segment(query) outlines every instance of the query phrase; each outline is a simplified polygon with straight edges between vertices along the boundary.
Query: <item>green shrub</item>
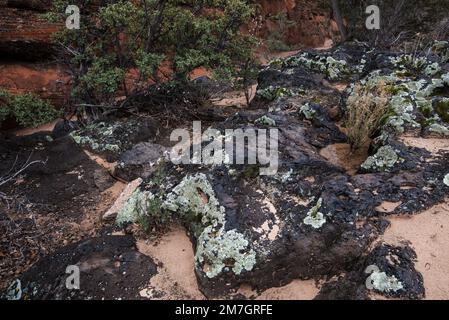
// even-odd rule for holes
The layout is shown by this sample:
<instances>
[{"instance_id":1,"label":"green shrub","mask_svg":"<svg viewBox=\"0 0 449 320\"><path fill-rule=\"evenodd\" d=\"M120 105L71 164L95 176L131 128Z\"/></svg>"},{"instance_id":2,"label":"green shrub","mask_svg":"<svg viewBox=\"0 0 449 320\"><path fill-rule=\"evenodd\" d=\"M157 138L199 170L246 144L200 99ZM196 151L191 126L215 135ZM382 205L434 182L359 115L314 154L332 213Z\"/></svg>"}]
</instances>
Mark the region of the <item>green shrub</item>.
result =
<instances>
[{"instance_id":1,"label":"green shrub","mask_svg":"<svg viewBox=\"0 0 449 320\"><path fill-rule=\"evenodd\" d=\"M57 118L60 114L51 104L30 93L16 95L12 95L5 91L0 89L0 122L5 120L9 116L13 116L19 124L25 127L37 127L52 121Z\"/></svg>"},{"instance_id":2,"label":"green shrub","mask_svg":"<svg viewBox=\"0 0 449 320\"><path fill-rule=\"evenodd\" d=\"M212 70L221 75L226 74L235 80L251 55L252 37L241 33L239 28L253 16L254 6L247 0L142 0L129 1L121 0L105 0L100 2L99 6L90 0L55 0L50 13L45 16L53 22L62 22L66 20L65 9L68 4L77 5L83 14L81 30L69 30L65 28L56 36L65 49L70 48L64 59L68 59L74 75L73 98L78 104L114 105L118 95L127 97L146 89L151 83L161 84L161 69L179 83L186 81L190 72L199 66ZM132 80L124 77L131 69L133 74Z\"/></svg>"}]
</instances>

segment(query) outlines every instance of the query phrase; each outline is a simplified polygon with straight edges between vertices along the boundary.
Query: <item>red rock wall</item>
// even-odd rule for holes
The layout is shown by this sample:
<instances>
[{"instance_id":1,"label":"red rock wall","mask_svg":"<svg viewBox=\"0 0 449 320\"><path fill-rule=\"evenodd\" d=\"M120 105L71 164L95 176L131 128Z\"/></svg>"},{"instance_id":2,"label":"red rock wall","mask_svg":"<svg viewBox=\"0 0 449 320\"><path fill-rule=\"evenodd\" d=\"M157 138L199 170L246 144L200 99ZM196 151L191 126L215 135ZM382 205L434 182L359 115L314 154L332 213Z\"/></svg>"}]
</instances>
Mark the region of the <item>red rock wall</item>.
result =
<instances>
[{"instance_id":1,"label":"red rock wall","mask_svg":"<svg viewBox=\"0 0 449 320\"><path fill-rule=\"evenodd\" d=\"M62 26L49 23L40 16L48 3L44 0L0 0L0 88L4 88L14 94L31 92L50 102L57 107L62 107L69 93L69 85L70 79L60 66L55 62L54 55L56 48L52 41L52 34Z\"/></svg>"},{"instance_id":2,"label":"red rock wall","mask_svg":"<svg viewBox=\"0 0 449 320\"><path fill-rule=\"evenodd\" d=\"M284 41L288 44L293 45L302 45L306 47L322 47L325 43L327 39L334 39L338 31L335 23L331 18L331 12L323 12L317 6L315 1L307 0L257 0L260 7L260 14L262 21L261 36L267 39L270 33L279 29L278 25L272 17L279 13L285 12L288 19L294 24L289 27L285 33L285 37Z\"/></svg>"}]
</instances>

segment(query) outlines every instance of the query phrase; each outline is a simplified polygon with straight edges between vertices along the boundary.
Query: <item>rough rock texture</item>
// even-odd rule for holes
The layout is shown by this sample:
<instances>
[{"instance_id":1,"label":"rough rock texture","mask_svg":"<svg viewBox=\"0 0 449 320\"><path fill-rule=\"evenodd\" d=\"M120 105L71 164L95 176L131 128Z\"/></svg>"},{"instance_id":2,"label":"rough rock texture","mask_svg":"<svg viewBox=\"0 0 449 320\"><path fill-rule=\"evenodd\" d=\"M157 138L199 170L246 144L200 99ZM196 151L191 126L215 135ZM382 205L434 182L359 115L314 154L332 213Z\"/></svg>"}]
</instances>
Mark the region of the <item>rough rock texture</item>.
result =
<instances>
[{"instance_id":1,"label":"rough rock texture","mask_svg":"<svg viewBox=\"0 0 449 320\"><path fill-rule=\"evenodd\" d=\"M66 247L49 256L42 259L19 278L21 282L22 299L54 299L58 300L77 299L140 299L139 291L147 285L152 276L157 273L156 266L151 258L140 253L136 249L134 239L130 236L104 236L83 241ZM66 268L71 265L78 266L80 271L80 290L67 290L66 285L66 279L72 272L66 273Z\"/></svg>"},{"instance_id":2,"label":"rough rock texture","mask_svg":"<svg viewBox=\"0 0 449 320\"><path fill-rule=\"evenodd\" d=\"M372 288L372 292L385 295L389 297L413 299L420 299L424 297L425 293L422 275L414 269L414 262L417 256L409 246L399 247L394 247L384 244L377 246L348 273L339 277L335 280L330 281L323 286L316 298L318 300L352 300L369 299L369 292L368 288ZM381 283L387 279L394 281L396 288L385 289L392 284L386 283ZM374 274L381 274L380 281L371 282Z\"/></svg>"},{"instance_id":3,"label":"rough rock texture","mask_svg":"<svg viewBox=\"0 0 449 320\"><path fill-rule=\"evenodd\" d=\"M304 2L295 0L258 0L261 18L264 22L261 32L266 39L270 33L282 31L286 44L295 45L301 44L309 47L322 47L327 39L332 39L337 32L336 24L332 19L329 12L322 12L313 1ZM294 22L285 30L279 30L279 25L274 17L280 13L284 13L289 20Z\"/></svg>"},{"instance_id":4,"label":"rough rock texture","mask_svg":"<svg viewBox=\"0 0 449 320\"><path fill-rule=\"evenodd\" d=\"M6 89L13 94L19 94L31 92L48 101L53 105L62 109L70 92L70 78L61 67L52 63L32 63L11 63L0 64L0 88Z\"/></svg>"},{"instance_id":5,"label":"rough rock texture","mask_svg":"<svg viewBox=\"0 0 449 320\"><path fill-rule=\"evenodd\" d=\"M122 154L115 169L115 175L127 181L131 181L140 177L143 178L147 178L154 172L154 164L167 153L169 152L169 148L150 142L143 142L136 145L131 149Z\"/></svg>"},{"instance_id":6,"label":"rough rock texture","mask_svg":"<svg viewBox=\"0 0 449 320\"><path fill-rule=\"evenodd\" d=\"M445 69L433 74L434 80L424 71L409 78L400 77L396 74L403 70L388 54L373 52L361 44L350 44L323 53L305 52L284 60L275 61L259 76L259 91L252 110L240 112L215 126L226 140L224 129L277 128L279 132L279 170L274 176L259 176L260 166L218 165L176 165L162 161L153 164L155 172L147 178L117 219L121 224L145 221L145 225L158 225L160 217L168 215L184 224L189 230L196 249L195 269L200 287L206 296L211 297L229 293L244 283L260 290L285 284L296 278L305 279L338 276L347 272L349 280L342 280L347 296L355 298L367 297L364 278L360 276L369 264L375 264L381 270L373 275L378 289L372 289L381 294L417 299L423 297L422 277L413 268L413 250L381 247L369 253L371 244L388 226L378 208L384 201L401 203L389 214L418 213L442 201L448 190L443 181L448 169L448 152L443 152L435 156L423 149L408 147L396 140L397 131L391 129L388 120L373 142L370 154L377 166L362 166L355 175L348 175L343 168L336 166L320 156L319 150L332 144L346 142L346 137L332 121L344 115L346 96L352 93L352 86L345 92L340 92L331 86L334 81L362 82L368 85L379 76L378 67L386 77L390 77L393 92L391 102L393 108L400 108L389 117L403 117L405 124L400 131L413 130L413 126L406 126L407 114L398 112L404 105L395 98L401 91L421 103L432 98L419 93L432 91L436 81L443 90L447 87ZM323 296L338 297L340 282L335 286L324 287ZM408 109L409 123L420 116L420 106L414 104ZM399 262L389 267L384 262L388 253L399 257ZM422 133L426 134L426 123L422 123ZM388 158L393 152L395 157L393 162ZM435 123L443 124L440 119L434 118Z\"/></svg>"},{"instance_id":7,"label":"rough rock texture","mask_svg":"<svg viewBox=\"0 0 449 320\"><path fill-rule=\"evenodd\" d=\"M0 15L0 53L3 59L7 59L31 61L37 61L48 60L54 52L54 48L51 37L53 33L60 29L60 25L51 24L40 17L38 12L13 8L1 8Z\"/></svg>"},{"instance_id":8,"label":"rough rock texture","mask_svg":"<svg viewBox=\"0 0 449 320\"><path fill-rule=\"evenodd\" d=\"M137 118L128 118L117 122L105 121L93 123L85 127L70 133L71 138L79 145L84 147L96 153L103 154L112 162L118 158L121 153L131 148L136 144L140 142L149 140L157 137L159 125L154 119L150 118L141 119Z\"/></svg>"}]
</instances>

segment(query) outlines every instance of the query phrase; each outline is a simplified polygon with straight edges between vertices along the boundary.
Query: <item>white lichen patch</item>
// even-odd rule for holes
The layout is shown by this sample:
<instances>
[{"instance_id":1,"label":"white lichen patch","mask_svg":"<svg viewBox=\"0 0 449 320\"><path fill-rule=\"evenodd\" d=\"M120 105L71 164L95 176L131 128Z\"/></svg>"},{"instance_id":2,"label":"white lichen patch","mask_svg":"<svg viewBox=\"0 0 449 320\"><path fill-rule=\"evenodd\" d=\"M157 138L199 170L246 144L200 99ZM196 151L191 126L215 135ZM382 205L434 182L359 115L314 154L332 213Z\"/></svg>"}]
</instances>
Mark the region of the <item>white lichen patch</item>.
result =
<instances>
[{"instance_id":1,"label":"white lichen patch","mask_svg":"<svg viewBox=\"0 0 449 320\"><path fill-rule=\"evenodd\" d=\"M209 279L215 277L221 273L224 268L229 268L234 274L239 275L244 271L251 271L256 263L256 254L254 250L249 248L249 243L242 234L235 230L225 231L222 227L218 232L211 226L204 229L197 242L197 250L195 256L195 260L199 268L202 265L208 265L203 269Z\"/></svg>"},{"instance_id":2,"label":"white lichen patch","mask_svg":"<svg viewBox=\"0 0 449 320\"><path fill-rule=\"evenodd\" d=\"M141 218L147 216L153 208L152 207L155 200L155 195L148 191L141 191L140 189L136 189L130 198L126 202L117 214L116 221L117 225L121 226L127 223L133 223L137 222Z\"/></svg>"},{"instance_id":3,"label":"white lichen patch","mask_svg":"<svg viewBox=\"0 0 449 320\"><path fill-rule=\"evenodd\" d=\"M304 53L288 58L284 62L285 67L295 67L299 66L304 67L312 71L319 72L323 74L327 75L330 80L338 80L351 73L351 69L350 68L345 60L337 60L330 56L319 56L321 55L314 56L308 53Z\"/></svg>"},{"instance_id":4,"label":"white lichen patch","mask_svg":"<svg viewBox=\"0 0 449 320\"><path fill-rule=\"evenodd\" d=\"M118 127L118 125L108 125L102 122L97 124L92 124L83 129L72 132L70 135L76 143L82 146L88 146L93 150L99 152L103 152L107 151L115 153L120 152L121 148L118 141L115 143L108 143L113 137L114 132ZM94 133L93 135L89 133Z\"/></svg>"},{"instance_id":5,"label":"white lichen patch","mask_svg":"<svg viewBox=\"0 0 449 320\"><path fill-rule=\"evenodd\" d=\"M386 171L389 169L393 168L395 164L402 160L401 159L396 152L391 146L387 145L388 146L383 146L379 148L375 155L368 157L366 161L360 166L366 170L373 170Z\"/></svg>"},{"instance_id":6,"label":"white lichen patch","mask_svg":"<svg viewBox=\"0 0 449 320\"><path fill-rule=\"evenodd\" d=\"M275 120L265 115L255 120L255 124L259 124L263 125L272 126L272 127L276 126L276 124Z\"/></svg>"},{"instance_id":7,"label":"white lichen patch","mask_svg":"<svg viewBox=\"0 0 449 320\"><path fill-rule=\"evenodd\" d=\"M282 87L270 86L268 87L263 89L259 89L256 94L261 97L265 99L270 101L274 101L280 99L293 96L296 94L293 90L286 88Z\"/></svg>"},{"instance_id":8,"label":"white lichen patch","mask_svg":"<svg viewBox=\"0 0 449 320\"><path fill-rule=\"evenodd\" d=\"M305 223L304 224L312 226L314 229L318 229L322 227L326 222L326 219L323 213L318 211L321 209L322 203L322 198L320 198L315 206L310 209L303 221Z\"/></svg>"},{"instance_id":9,"label":"white lichen patch","mask_svg":"<svg viewBox=\"0 0 449 320\"><path fill-rule=\"evenodd\" d=\"M445 185L449 187L449 172L448 174L446 174L445 178L444 176L443 182Z\"/></svg>"},{"instance_id":10,"label":"white lichen patch","mask_svg":"<svg viewBox=\"0 0 449 320\"><path fill-rule=\"evenodd\" d=\"M312 108L311 108L309 103L305 103L307 104L302 105L299 110L301 114L303 114L306 119L311 120L313 119L316 113L316 111Z\"/></svg>"},{"instance_id":11,"label":"white lichen patch","mask_svg":"<svg viewBox=\"0 0 449 320\"><path fill-rule=\"evenodd\" d=\"M440 134L447 136L449 136L449 128L448 128L444 125L439 125L441 124L434 123L429 126L429 131Z\"/></svg>"},{"instance_id":12,"label":"white lichen patch","mask_svg":"<svg viewBox=\"0 0 449 320\"><path fill-rule=\"evenodd\" d=\"M192 214L199 218L204 226L208 226L211 225L215 227L219 225L223 225L225 221L225 209L219 203L212 186L204 173L199 173L193 176L187 176L177 185L167 197L161 206L165 209L183 214Z\"/></svg>"},{"instance_id":13,"label":"white lichen patch","mask_svg":"<svg viewBox=\"0 0 449 320\"><path fill-rule=\"evenodd\" d=\"M15 279L8 288L5 296L6 300L20 300L22 297L22 289L21 282L19 279Z\"/></svg>"},{"instance_id":14,"label":"white lichen patch","mask_svg":"<svg viewBox=\"0 0 449 320\"><path fill-rule=\"evenodd\" d=\"M396 292L402 289L403 289L403 284L393 275L394 276L389 276L384 272L374 271L370 276L368 280L372 285L374 289L378 290L378 291L387 293L392 292Z\"/></svg>"}]
</instances>

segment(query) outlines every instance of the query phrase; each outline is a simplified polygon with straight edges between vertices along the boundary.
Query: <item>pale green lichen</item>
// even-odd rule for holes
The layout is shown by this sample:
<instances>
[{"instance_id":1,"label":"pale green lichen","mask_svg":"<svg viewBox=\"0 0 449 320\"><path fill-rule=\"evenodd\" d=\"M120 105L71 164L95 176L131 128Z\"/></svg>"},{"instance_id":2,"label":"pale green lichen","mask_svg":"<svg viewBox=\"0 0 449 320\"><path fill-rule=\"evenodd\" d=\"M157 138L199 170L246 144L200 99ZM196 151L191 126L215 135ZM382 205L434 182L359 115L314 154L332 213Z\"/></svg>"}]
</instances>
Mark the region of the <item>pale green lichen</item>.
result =
<instances>
[{"instance_id":1,"label":"pale green lichen","mask_svg":"<svg viewBox=\"0 0 449 320\"><path fill-rule=\"evenodd\" d=\"M202 267L208 277L212 278L220 274L224 267L229 267L235 274L239 274L244 270L251 271L256 262L256 253L250 247L250 243L245 238L243 234L239 233L235 230L225 231L224 227L225 223L225 211L224 207L220 205L212 186L208 180L206 175L201 172L193 176L187 176L174 188L162 205L165 209L176 212L196 221L200 221L200 225L197 226L198 238L195 259L198 268Z\"/></svg>"},{"instance_id":2,"label":"pale green lichen","mask_svg":"<svg viewBox=\"0 0 449 320\"><path fill-rule=\"evenodd\" d=\"M152 193L148 191L144 191L137 189L125 203L122 209L118 213L116 219L116 225L122 226L128 223L138 223L146 230L151 222L158 223L166 223L170 219L170 215L168 213L161 210L161 201Z\"/></svg>"},{"instance_id":3,"label":"pale green lichen","mask_svg":"<svg viewBox=\"0 0 449 320\"><path fill-rule=\"evenodd\" d=\"M275 120L265 115L255 120L255 124L259 124L263 125L272 126L272 127L276 126L276 124Z\"/></svg>"},{"instance_id":4,"label":"pale green lichen","mask_svg":"<svg viewBox=\"0 0 449 320\"><path fill-rule=\"evenodd\" d=\"M383 146L379 148L375 155L369 157L361 166L365 170L387 171L392 168L393 168L395 164L402 161L396 152L391 146L387 145L388 146Z\"/></svg>"},{"instance_id":5,"label":"pale green lichen","mask_svg":"<svg viewBox=\"0 0 449 320\"><path fill-rule=\"evenodd\" d=\"M338 80L343 78L351 73L351 69L350 68L345 60L337 60L330 56L322 56L318 55L314 56L308 53L302 53L302 54L295 56L289 58L284 61L284 66L290 67L301 66L313 71L322 73L328 76L329 80Z\"/></svg>"},{"instance_id":6,"label":"pale green lichen","mask_svg":"<svg viewBox=\"0 0 449 320\"><path fill-rule=\"evenodd\" d=\"M449 187L449 172L448 174L446 174L445 178L444 176L443 182L445 185Z\"/></svg>"},{"instance_id":7,"label":"pale green lichen","mask_svg":"<svg viewBox=\"0 0 449 320\"><path fill-rule=\"evenodd\" d=\"M429 126L429 131L440 134L447 136L449 136L449 128L446 127L446 126L435 123L434 123Z\"/></svg>"},{"instance_id":8,"label":"pale green lichen","mask_svg":"<svg viewBox=\"0 0 449 320\"><path fill-rule=\"evenodd\" d=\"M404 54L396 57L390 57L390 62L398 69L397 73L400 75L405 75L409 72L413 71L422 72L428 76L432 76L436 74L442 70L438 64L439 63L432 63L426 58L408 54Z\"/></svg>"},{"instance_id":9,"label":"pale green lichen","mask_svg":"<svg viewBox=\"0 0 449 320\"><path fill-rule=\"evenodd\" d=\"M443 64L449 61L449 42L447 41L435 41L433 45L432 49L440 58Z\"/></svg>"},{"instance_id":10,"label":"pale green lichen","mask_svg":"<svg viewBox=\"0 0 449 320\"><path fill-rule=\"evenodd\" d=\"M102 122L97 124L92 124L83 129L72 132L70 135L76 143L82 146L88 146L93 150L99 152L103 152L107 151L117 153L121 151L120 145L116 143L107 143L113 136L114 130L117 130L117 125L108 125Z\"/></svg>"},{"instance_id":11,"label":"pale green lichen","mask_svg":"<svg viewBox=\"0 0 449 320\"><path fill-rule=\"evenodd\" d=\"M225 211L224 207L220 205L213 189L205 174L199 173L193 176L187 176L177 185L167 197L161 206L165 209L187 215L192 215L201 220L201 223L205 226L211 225L215 227L219 225L223 225L225 221L224 217Z\"/></svg>"},{"instance_id":12,"label":"pale green lichen","mask_svg":"<svg viewBox=\"0 0 449 320\"><path fill-rule=\"evenodd\" d=\"M6 300L20 300L22 297L22 288L20 279L15 279L8 288L6 292L6 297L5 295Z\"/></svg>"},{"instance_id":13,"label":"pale green lichen","mask_svg":"<svg viewBox=\"0 0 449 320\"><path fill-rule=\"evenodd\" d=\"M256 263L256 253L249 246L249 242L245 239L243 235L235 230L225 231L222 227L217 233L212 226L208 226L202 233L198 239L198 243L195 258L197 266L203 266L203 270L209 278L217 277L226 267L230 268L234 274L239 275L244 271L251 271Z\"/></svg>"},{"instance_id":14,"label":"pale green lichen","mask_svg":"<svg viewBox=\"0 0 449 320\"><path fill-rule=\"evenodd\" d=\"M270 86L264 89L261 89L257 91L257 95L265 99L270 101L274 101L283 98L293 96L296 94L293 90L282 87Z\"/></svg>"},{"instance_id":15,"label":"pale green lichen","mask_svg":"<svg viewBox=\"0 0 449 320\"><path fill-rule=\"evenodd\" d=\"M370 275L369 279L370 283L372 283L374 289L378 290L378 291L387 293L392 292L396 292L403 289L404 288L402 283L393 275L394 276L389 276L384 272L375 271Z\"/></svg>"},{"instance_id":16,"label":"pale green lichen","mask_svg":"<svg viewBox=\"0 0 449 320\"><path fill-rule=\"evenodd\" d=\"M312 226L314 229L318 229L322 227L326 222L326 217L325 219L324 214L319 211L321 209L322 203L322 198L321 198L317 201L316 205L309 210L306 217L303 219L304 224Z\"/></svg>"},{"instance_id":17,"label":"pale green lichen","mask_svg":"<svg viewBox=\"0 0 449 320\"><path fill-rule=\"evenodd\" d=\"M303 114L306 119L311 120L313 119L316 113L316 111L311 107L309 103L305 103L307 104L302 105L299 110L301 114Z\"/></svg>"}]
</instances>

